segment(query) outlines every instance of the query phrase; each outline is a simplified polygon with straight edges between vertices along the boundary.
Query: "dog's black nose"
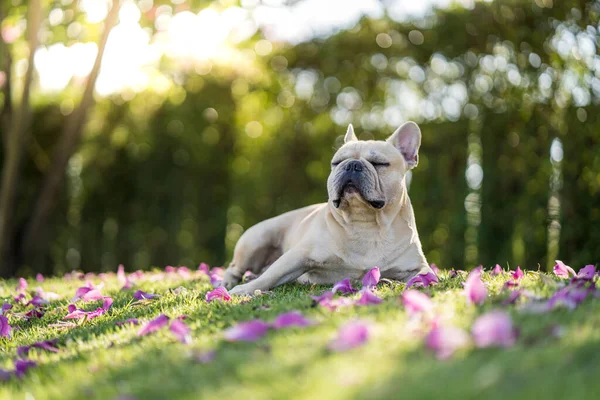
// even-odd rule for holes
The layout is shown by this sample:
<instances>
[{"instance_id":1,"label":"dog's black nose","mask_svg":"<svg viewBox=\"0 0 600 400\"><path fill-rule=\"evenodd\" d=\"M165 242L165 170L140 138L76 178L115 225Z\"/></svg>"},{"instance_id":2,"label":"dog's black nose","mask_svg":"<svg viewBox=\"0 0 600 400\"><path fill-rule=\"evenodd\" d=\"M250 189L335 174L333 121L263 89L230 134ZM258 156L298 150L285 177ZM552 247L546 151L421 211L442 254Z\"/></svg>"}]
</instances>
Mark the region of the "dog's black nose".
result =
<instances>
[{"instance_id":1,"label":"dog's black nose","mask_svg":"<svg viewBox=\"0 0 600 400\"><path fill-rule=\"evenodd\" d=\"M345 166L346 171L351 171L360 172L363 170L363 166L361 162L357 160L353 160L355 161L351 161Z\"/></svg>"}]
</instances>

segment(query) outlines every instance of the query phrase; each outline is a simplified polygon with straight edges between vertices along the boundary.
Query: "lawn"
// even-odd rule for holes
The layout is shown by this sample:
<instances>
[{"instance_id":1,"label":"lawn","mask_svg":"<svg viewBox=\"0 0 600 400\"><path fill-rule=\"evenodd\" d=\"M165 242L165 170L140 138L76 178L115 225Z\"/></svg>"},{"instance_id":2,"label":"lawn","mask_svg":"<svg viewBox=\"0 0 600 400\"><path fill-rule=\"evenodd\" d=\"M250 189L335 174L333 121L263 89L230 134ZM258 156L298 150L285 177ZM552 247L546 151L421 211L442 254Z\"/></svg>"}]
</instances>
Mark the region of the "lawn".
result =
<instances>
[{"instance_id":1,"label":"lawn","mask_svg":"<svg viewBox=\"0 0 600 400\"><path fill-rule=\"evenodd\" d=\"M362 294L335 295L349 303L334 310L314 303L311 297L320 295L332 287L289 284L252 298L206 301L205 294L213 288L207 275L199 271L169 269L167 273L161 270L129 275L134 287L124 290L115 273L98 276L47 278L42 283L29 278L27 289L18 289L18 280L0 281L1 302L14 305L4 313L12 327L11 337L0 337L0 368L13 371L18 347L56 338L55 351L34 348L19 358L37 363L19 378L12 374L0 383L0 399L227 399L231 398L276 399L332 399L363 398L460 399L473 398L496 399L593 399L600 394L600 299L596 290L569 307L559 305L550 310L530 305L541 304L569 282L552 274L529 271L516 282L508 271L495 275L485 271L481 276L488 292L482 304L471 304L463 292L466 272L451 276L448 271L439 272L439 283L426 287L410 288L427 294L433 303L433 312L409 316L402 300L406 284L382 280L373 291L384 302L365 306L350 304ZM440 359L426 346L424 338L433 324L450 325L469 331L477 317L497 308L509 313L519 334L514 346L478 348L471 342L447 359ZM224 331L240 322L256 319L272 322L280 313L297 310L314 323L309 326L270 329L265 336L254 342L231 342L224 338ZM77 289L85 285L87 279L94 285L105 284L99 291L114 301L108 310L95 318L65 319ZM329 350L340 328L351 321L363 321L368 328L368 339L363 345L344 351ZM183 321L191 330L191 342L183 343L166 327L139 337L140 328L161 314L169 316L171 322L184 315ZM23 304L35 294L38 286L51 301L38 307L44 314L40 318L24 315L35 307ZM103 306L101 300L73 302L78 308L90 311ZM135 300L133 296L138 289L160 296L149 300ZM513 304L505 304L511 290L522 290L525 294ZM116 325L131 318L139 319L139 324ZM20 291L26 295L18 304L13 297ZM506 287L506 281L515 282L513 287Z\"/></svg>"}]
</instances>

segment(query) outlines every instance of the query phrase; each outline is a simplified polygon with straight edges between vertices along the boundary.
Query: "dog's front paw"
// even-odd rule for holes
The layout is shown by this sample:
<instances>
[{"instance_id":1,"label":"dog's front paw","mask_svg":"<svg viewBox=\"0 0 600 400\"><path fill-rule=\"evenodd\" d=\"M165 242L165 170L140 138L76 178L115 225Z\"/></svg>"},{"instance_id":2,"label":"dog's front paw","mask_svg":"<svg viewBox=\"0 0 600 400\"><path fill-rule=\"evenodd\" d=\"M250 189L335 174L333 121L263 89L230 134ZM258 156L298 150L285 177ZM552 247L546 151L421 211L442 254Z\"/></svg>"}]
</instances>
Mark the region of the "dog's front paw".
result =
<instances>
[{"instance_id":1,"label":"dog's front paw","mask_svg":"<svg viewBox=\"0 0 600 400\"><path fill-rule=\"evenodd\" d=\"M254 295L255 289L252 288L250 284L241 284L243 285L238 285L229 291L230 295L243 296Z\"/></svg>"},{"instance_id":2,"label":"dog's front paw","mask_svg":"<svg viewBox=\"0 0 600 400\"><path fill-rule=\"evenodd\" d=\"M233 288L240 282L240 278L234 273L230 270L232 269L227 269L225 272L223 279L220 283L219 285L224 287L229 290Z\"/></svg>"}]
</instances>

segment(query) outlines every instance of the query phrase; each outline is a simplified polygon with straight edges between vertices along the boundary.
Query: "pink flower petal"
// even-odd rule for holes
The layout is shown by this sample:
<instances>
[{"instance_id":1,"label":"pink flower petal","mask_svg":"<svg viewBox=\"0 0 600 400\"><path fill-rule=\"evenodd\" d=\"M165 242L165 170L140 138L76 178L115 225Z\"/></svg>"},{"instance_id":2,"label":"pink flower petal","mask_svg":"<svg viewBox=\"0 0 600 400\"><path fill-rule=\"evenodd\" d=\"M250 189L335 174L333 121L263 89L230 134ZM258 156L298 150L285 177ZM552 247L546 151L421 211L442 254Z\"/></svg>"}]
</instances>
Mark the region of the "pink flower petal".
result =
<instances>
[{"instance_id":1,"label":"pink flower petal","mask_svg":"<svg viewBox=\"0 0 600 400\"><path fill-rule=\"evenodd\" d=\"M516 302L520 297L522 293L522 291L520 290L516 290L512 291L507 299L503 301L502 305L507 305L516 303Z\"/></svg>"},{"instance_id":2,"label":"pink flower petal","mask_svg":"<svg viewBox=\"0 0 600 400\"><path fill-rule=\"evenodd\" d=\"M202 272L207 275L208 275L210 271L210 267L208 264L204 263L200 263L198 267L198 270Z\"/></svg>"},{"instance_id":3,"label":"pink flower petal","mask_svg":"<svg viewBox=\"0 0 600 400\"><path fill-rule=\"evenodd\" d=\"M3 337L10 337L12 329L12 328L6 316L2 315L0 315L0 336Z\"/></svg>"},{"instance_id":4,"label":"pink flower petal","mask_svg":"<svg viewBox=\"0 0 600 400\"><path fill-rule=\"evenodd\" d=\"M28 285L27 281L23 278L19 278L17 288L16 288L18 292L22 293L26 291L28 287Z\"/></svg>"},{"instance_id":5,"label":"pink flower petal","mask_svg":"<svg viewBox=\"0 0 600 400\"><path fill-rule=\"evenodd\" d=\"M381 276L379 268L375 267L368 271L364 276L362 280L363 288L371 288L375 287L379 283L380 277Z\"/></svg>"},{"instance_id":6,"label":"pink flower petal","mask_svg":"<svg viewBox=\"0 0 600 400\"><path fill-rule=\"evenodd\" d=\"M210 280L213 287L215 287L221 283L223 279L224 274L224 270L219 267L215 267L210 270L209 275Z\"/></svg>"},{"instance_id":7,"label":"pink flower petal","mask_svg":"<svg viewBox=\"0 0 600 400\"><path fill-rule=\"evenodd\" d=\"M491 275L499 275L503 273L504 272L502 268L499 264L496 264L492 271L491 270Z\"/></svg>"},{"instance_id":8,"label":"pink flower petal","mask_svg":"<svg viewBox=\"0 0 600 400\"><path fill-rule=\"evenodd\" d=\"M44 277L41 273L37 273L39 274L36 274L36 281L38 282L42 282L44 281Z\"/></svg>"},{"instance_id":9,"label":"pink flower petal","mask_svg":"<svg viewBox=\"0 0 600 400\"><path fill-rule=\"evenodd\" d=\"M225 287L221 286L211 291L207 292L205 298L207 302L210 302L214 300L229 301L232 299L227 290Z\"/></svg>"},{"instance_id":10,"label":"pink flower petal","mask_svg":"<svg viewBox=\"0 0 600 400\"><path fill-rule=\"evenodd\" d=\"M139 290L135 292L133 296L135 300L147 300L156 298L159 295L151 294L147 293L142 291L143 290Z\"/></svg>"},{"instance_id":11,"label":"pink flower petal","mask_svg":"<svg viewBox=\"0 0 600 400\"><path fill-rule=\"evenodd\" d=\"M366 289L361 292L362 293L361 297L357 300L356 300L354 304L357 305L373 305L380 304L383 300L369 290L367 289Z\"/></svg>"},{"instance_id":12,"label":"pink flower petal","mask_svg":"<svg viewBox=\"0 0 600 400\"><path fill-rule=\"evenodd\" d=\"M516 270L512 273L512 279L516 281L520 280L524 275L523 271L521 269L519 265Z\"/></svg>"},{"instance_id":13,"label":"pink flower petal","mask_svg":"<svg viewBox=\"0 0 600 400\"><path fill-rule=\"evenodd\" d=\"M4 303L1 308L0 311L0 315L4 314L7 311L12 309L13 307L13 305L12 304Z\"/></svg>"},{"instance_id":14,"label":"pink flower petal","mask_svg":"<svg viewBox=\"0 0 600 400\"><path fill-rule=\"evenodd\" d=\"M169 322L169 317L161 313L158 317L150 321L145 325L138 331L137 335L140 336L146 335L154 332L166 326Z\"/></svg>"},{"instance_id":15,"label":"pink flower petal","mask_svg":"<svg viewBox=\"0 0 600 400\"><path fill-rule=\"evenodd\" d=\"M27 360L20 360L20 359L15 361L15 375L20 379L22 378L29 369L38 366L35 362Z\"/></svg>"},{"instance_id":16,"label":"pink flower petal","mask_svg":"<svg viewBox=\"0 0 600 400\"><path fill-rule=\"evenodd\" d=\"M360 321L354 321L349 323L348 323L339 328L336 339L331 342L328 347L331 351L339 352L346 351L363 345L368 341L369 335L368 325Z\"/></svg>"},{"instance_id":17,"label":"pink flower petal","mask_svg":"<svg viewBox=\"0 0 600 400\"><path fill-rule=\"evenodd\" d=\"M437 265L432 263L431 265L430 263L430 268L436 276L440 274L440 270L438 266Z\"/></svg>"},{"instance_id":18,"label":"pink flower petal","mask_svg":"<svg viewBox=\"0 0 600 400\"><path fill-rule=\"evenodd\" d=\"M424 287L428 287L429 285L436 284L438 283L438 279L436 275L431 272L429 272L425 274L419 274L415 276L408 281L406 285L406 288L412 287L414 285L421 285Z\"/></svg>"},{"instance_id":19,"label":"pink flower petal","mask_svg":"<svg viewBox=\"0 0 600 400\"><path fill-rule=\"evenodd\" d=\"M591 280L593 279L595 274L596 274L596 270L594 265L586 265L585 267L581 268L577 275L578 278L586 280Z\"/></svg>"},{"instance_id":20,"label":"pink flower petal","mask_svg":"<svg viewBox=\"0 0 600 400\"><path fill-rule=\"evenodd\" d=\"M40 307L40 306L48 304L48 301L47 301L40 296L38 295L34 296L26 305L32 305L35 307Z\"/></svg>"},{"instance_id":21,"label":"pink flower petal","mask_svg":"<svg viewBox=\"0 0 600 400\"><path fill-rule=\"evenodd\" d=\"M192 340L191 336L191 332L188 326L184 322L179 319L176 319L171 322L170 330L175 336L179 341L185 344L190 344Z\"/></svg>"},{"instance_id":22,"label":"pink flower petal","mask_svg":"<svg viewBox=\"0 0 600 400\"><path fill-rule=\"evenodd\" d=\"M473 324L472 329L473 338L477 347L490 347L494 346L507 347L514 345L517 337L517 331L513 326L511 317L507 313L500 311L493 311L479 317Z\"/></svg>"},{"instance_id":23,"label":"pink flower petal","mask_svg":"<svg viewBox=\"0 0 600 400\"><path fill-rule=\"evenodd\" d=\"M434 351L437 358L442 360L450 358L458 349L466 347L470 342L469 335L463 330L459 328L450 326L448 327L434 327L429 333L425 339L425 343L428 348Z\"/></svg>"},{"instance_id":24,"label":"pink flower petal","mask_svg":"<svg viewBox=\"0 0 600 400\"><path fill-rule=\"evenodd\" d=\"M107 296L103 298L103 302L102 309L104 309L106 312L111 307L113 303L113 299L112 298Z\"/></svg>"},{"instance_id":25,"label":"pink flower petal","mask_svg":"<svg viewBox=\"0 0 600 400\"><path fill-rule=\"evenodd\" d=\"M487 289L481 279L482 268L474 268L469 274L466 280L464 288L464 293L470 303L477 304L481 304L484 302L487 295Z\"/></svg>"},{"instance_id":26,"label":"pink flower petal","mask_svg":"<svg viewBox=\"0 0 600 400\"><path fill-rule=\"evenodd\" d=\"M277 316L274 322L273 321L273 326L275 329L279 329L287 327L304 327L308 326L312 324L312 322L304 317L300 312L294 311L290 311L292 312L283 313Z\"/></svg>"},{"instance_id":27,"label":"pink flower petal","mask_svg":"<svg viewBox=\"0 0 600 400\"><path fill-rule=\"evenodd\" d=\"M115 325L119 326L130 325L138 325L139 323L138 319L134 318L130 318L125 321L120 321L115 323Z\"/></svg>"},{"instance_id":28,"label":"pink flower petal","mask_svg":"<svg viewBox=\"0 0 600 400\"><path fill-rule=\"evenodd\" d=\"M409 315L415 315L421 313L427 313L432 311L433 305L429 297L425 294L416 290L406 290L402 295L402 300L405 308Z\"/></svg>"},{"instance_id":29,"label":"pink flower petal","mask_svg":"<svg viewBox=\"0 0 600 400\"><path fill-rule=\"evenodd\" d=\"M187 267L183 266L177 269L177 272L180 276L182 278L185 280L188 280L192 278L192 276L191 272Z\"/></svg>"},{"instance_id":30,"label":"pink flower petal","mask_svg":"<svg viewBox=\"0 0 600 400\"><path fill-rule=\"evenodd\" d=\"M28 355L29 351L33 347L43 349L52 352L57 352L60 350L55 347L58 340L54 339L45 341L37 342L29 346L19 346L17 349L17 356L22 358Z\"/></svg>"},{"instance_id":31,"label":"pink flower petal","mask_svg":"<svg viewBox=\"0 0 600 400\"><path fill-rule=\"evenodd\" d=\"M335 283L332 289L332 293L335 293L339 291L341 294L355 293L357 290L352 287L351 283L349 278L346 278L341 281Z\"/></svg>"},{"instance_id":32,"label":"pink flower petal","mask_svg":"<svg viewBox=\"0 0 600 400\"><path fill-rule=\"evenodd\" d=\"M264 321L258 320L251 321L240 323L236 325L225 330L224 337L226 340L236 342L236 341L253 342L258 340L264 336L267 332L269 328L269 324L265 323Z\"/></svg>"},{"instance_id":33,"label":"pink flower petal","mask_svg":"<svg viewBox=\"0 0 600 400\"><path fill-rule=\"evenodd\" d=\"M568 266L561 261L559 260L555 260L556 263L553 269L554 274L559 277L565 279L569 278L570 275L575 276L576 274L574 270L569 266Z\"/></svg>"}]
</instances>

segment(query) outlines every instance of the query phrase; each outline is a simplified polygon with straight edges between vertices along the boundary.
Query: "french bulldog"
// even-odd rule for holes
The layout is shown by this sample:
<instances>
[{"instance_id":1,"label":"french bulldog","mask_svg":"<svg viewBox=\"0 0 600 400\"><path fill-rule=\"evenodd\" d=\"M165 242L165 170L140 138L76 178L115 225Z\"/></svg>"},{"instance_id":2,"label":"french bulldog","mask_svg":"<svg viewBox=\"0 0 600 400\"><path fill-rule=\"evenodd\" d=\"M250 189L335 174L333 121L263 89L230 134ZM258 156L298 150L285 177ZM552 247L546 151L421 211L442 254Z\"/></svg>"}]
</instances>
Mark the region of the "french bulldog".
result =
<instances>
[{"instance_id":1,"label":"french bulldog","mask_svg":"<svg viewBox=\"0 0 600 400\"><path fill-rule=\"evenodd\" d=\"M331 162L331 172L327 181L328 202L301 208L261 222L245 231L236 245L233 259L225 273L222 283L234 295L251 295L293 281L315 284L331 284L345 278L358 279L375 266L379 267L382 278L405 281L418 274L432 272L423 253L405 181L406 172L417 166L421 135L419 127L413 121L401 125L386 141L358 140L352 125L348 126L343 145L334 155ZM255 280L238 285L246 270L259 275Z\"/></svg>"}]
</instances>

